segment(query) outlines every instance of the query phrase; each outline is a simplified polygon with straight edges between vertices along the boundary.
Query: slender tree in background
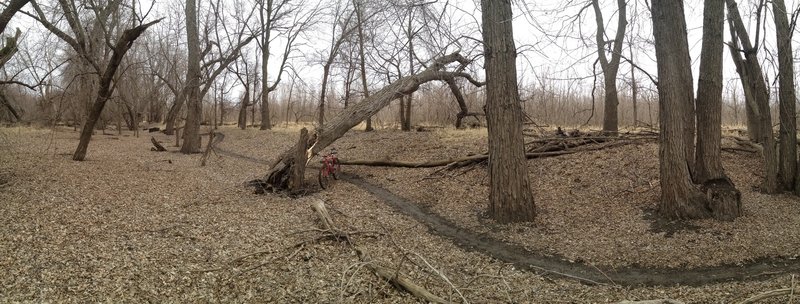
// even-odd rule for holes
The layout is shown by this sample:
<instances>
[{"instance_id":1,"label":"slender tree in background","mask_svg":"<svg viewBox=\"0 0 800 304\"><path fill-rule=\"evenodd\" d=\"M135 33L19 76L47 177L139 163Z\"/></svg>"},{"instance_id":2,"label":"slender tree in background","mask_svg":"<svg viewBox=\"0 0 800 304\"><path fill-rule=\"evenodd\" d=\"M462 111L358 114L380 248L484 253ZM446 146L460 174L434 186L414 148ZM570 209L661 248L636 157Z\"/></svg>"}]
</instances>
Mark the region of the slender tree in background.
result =
<instances>
[{"instance_id":1,"label":"slender tree in background","mask_svg":"<svg viewBox=\"0 0 800 304\"><path fill-rule=\"evenodd\" d=\"M359 63L360 75L362 86L364 99L370 97L366 73L366 61L364 49L365 47L365 36L363 28L364 18L364 5L360 2L363 0L353 0L354 9L356 14L357 21L358 41ZM371 117L368 117L366 121L366 127L365 131L373 131Z\"/></svg>"},{"instance_id":2,"label":"slender tree in background","mask_svg":"<svg viewBox=\"0 0 800 304\"><path fill-rule=\"evenodd\" d=\"M616 84L617 74L619 67L625 31L627 25L626 14L626 4L625 0L617 0L618 12L618 20L615 38L613 42L613 47L611 50L611 59L610 62L606 54L606 48L608 43L605 39L604 22L602 12L599 4L599 0L592 0L592 5L594 9L597 28L596 35L597 50L604 78L604 93L605 91L604 104L603 131L614 134L618 132L619 124L618 111L619 99Z\"/></svg>"},{"instance_id":3,"label":"slender tree in background","mask_svg":"<svg viewBox=\"0 0 800 304\"><path fill-rule=\"evenodd\" d=\"M513 18L510 0L481 0L486 82L486 111L488 130L490 191L489 198L489 214L496 220L503 223L510 222L531 221L535 218L536 210L530 186L522 129L522 113L517 83L516 62L517 53L513 37L512 22Z\"/></svg>"},{"instance_id":4,"label":"slender tree in background","mask_svg":"<svg viewBox=\"0 0 800 304\"><path fill-rule=\"evenodd\" d=\"M180 151L185 154L200 152L201 146L201 140L199 132L202 115L202 101L200 93L200 58L197 4L197 0L187 0L185 5L186 23L187 45L188 50L187 65L187 71L185 84L187 109L187 117L183 135L184 140Z\"/></svg>"},{"instance_id":5,"label":"slender tree in background","mask_svg":"<svg viewBox=\"0 0 800 304\"><path fill-rule=\"evenodd\" d=\"M729 44L734 62L742 79L748 111L748 131L755 134L755 141L762 145L765 168L765 179L761 189L768 193L775 193L779 190L778 173L778 156L775 147L775 141L772 130L772 124L769 101L769 92L757 54L758 50L751 42L737 5L734 0L726 0L729 25L734 42ZM735 49L737 45L742 45L742 50Z\"/></svg>"},{"instance_id":6,"label":"slender tree in background","mask_svg":"<svg viewBox=\"0 0 800 304\"><path fill-rule=\"evenodd\" d=\"M793 61L793 54L791 42L792 36L784 0L772 0L778 54L779 100L780 127L779 132L779 167L778 175L780 179L781 187L785 190L794 190L800 194L800 187L795 187L795 181L797 173L797 143L796 134L797 130L796 123L796 100Z\"/></svg>"}]
</instances>

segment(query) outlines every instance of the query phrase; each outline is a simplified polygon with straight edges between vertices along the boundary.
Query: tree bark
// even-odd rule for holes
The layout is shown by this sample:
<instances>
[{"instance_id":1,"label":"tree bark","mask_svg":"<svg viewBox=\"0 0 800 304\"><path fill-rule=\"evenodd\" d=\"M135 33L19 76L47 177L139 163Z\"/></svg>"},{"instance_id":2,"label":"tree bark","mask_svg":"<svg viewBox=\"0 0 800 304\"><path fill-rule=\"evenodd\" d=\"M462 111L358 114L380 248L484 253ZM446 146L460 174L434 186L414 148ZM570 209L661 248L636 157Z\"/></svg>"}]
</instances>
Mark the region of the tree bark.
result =
<instances>
[{"instance_id":1,"label":"tree bark","mask_svg":"<svg viewBox=\"0 0 800 304\"><path fill-rule=\"evenodd\" d=\"M364 50L365 46L365 42L363 28L363 7L360 2L362 0L352 0L356 11L358 36L358 44L360 63L360 73L363 91L364 99L369 98L369 92L368 85L366 77L365 61L365 54ZM374 130L372 125L371 116L366 119L366 124L365 131L369 132Z\"/></svg>"},{"instance_id":2,"label":"tree bark","mask_svg":"<svg viewBox=\"0 0 800 304\"><path fill-rule=\"evenodd\" d=\"M298 192L303 189L304 185L306 163L307 157L306 153L309 136L307 128L302 128L300 134L297 145L295 147L294 163L292 167L293 170L291 175L291 179L288 186L291 192Z\"/></svg>"},{"instance_id":3,"label":"tree bark","mask_svg":"<svg viewBox=\"0 0 800 304\"><path fill-rule=\"evenodd\" d=\"M489 215L500 223L531 221L535 218L536 210L529 180L522 129L522 114L517 84L516 65L516 52L511 21L513 18L510 0L481 0L486 78L486 111L489 139L489 174L490 178Z\"/></svg>"},{"instance_id":4,"label":"tree bark","mask_svg":"<svg viewBox=\"0 0 800 304\"><path fill-rule=\"evenodd\" d=\"M690 172L690 160L693 156L687 148L687 117L694 119L693 106L694 101L692 77L687 38L687 33L683 7L683 1L653 1L651 10L657 62L658 78L660 143L659 156L661 196L658 208L664 217L681 219L694 218L705 218L711 215L706 198L698 187L692 183Z\"/></svg>"},{"instance_id":5,"label":"tree bark","mask_svg":"<svg viewBox=\"0 0 800 304\"><path fill-rule=\"evenodd\" d=\"M611 55L611 61L608 60L605 49L606 45L604 27L605 25L599 4L599 0L592 0L592 5L594 9L597 29L596 34L597 51L604 77L604 106L603 131L609 133L617 133L619 128L618 107L619 102L618 93L616 85L616 79L620 61L623 41L627 23L626 16L626 4L625 0L617 0L618 12L618 20L615 38Z\"/></svg>"},{"instance_id":6,"label":"tree bark","mask_svg":"<svg viewBox=\"0 0 800 304\"><path fill-rule=\"evenodd\" d=\"M245 86L245 92L241 102L239 114L237 122L239 123L237 125L240 129L245 130L247 126L247 109L250 105L249 104L250 95L249 97L249 86Z\"/></svg>"},{"instance_id":7,"label":"tree bark","mask_svg":"<svg viewBox=\"0 0 800 304\"><path fill-rule=\"evenodd\" d=\"M741 214L741 195L732 182L725 174L721 160L721 122L722 100L722 71L724 12L724 0L706 0L704 6L703 38L700 63L700 70L696 103L697 133L697 147L695 157L695 169L693 173L694 182L703 185L714 217L723 220L733 220Z\"/></svg>"},{"instance_id":8,"label":"tree bark","mask_svg":"<svg viewBox=\"0 0 800 304\"><path fill-rule=\"evenodd\" d=\"M161 19L149 23L140 25L131 29L125 30L116 43L111 57L100 80L100 86L96 97L86 121L81 131L79 143L73 155L73 160L80 161L84 161L94 128L101 115L106 102L113 92L114 87L110 85L114 76L124 56L130 48L135 40L149 27L156 23L160 22Z\"/></svg>"},{"instance_id":9,"label":"tree bark","mask_svg":"<svg viewBox=\"0 0 800 304\"><path fill-rule=\"evenodd\" d=\"M779 73L779 113L780 119L779 142L779 175L782 188L786 190L794 190L800 193L800 188L795 188L795 180L797 172L797 150L796 101L793 61L793 54L791 42L792 35L789 24L784 0L772 0L776 32L776 37L778 53Z\"/></svg>"},{"instance_id":10,"label":"tree bark","mask_svg":"<svg viewBox=\"0 0 800 304\"><path fill-rule=\"evenodd\" d=\"M183 132L183 142L180 152L186 154L200 152L200 137L199 132L202 115L202 101L200 91L200 58L197 4L196 0L186 0L186 5L185 9L186 17L187 46L188 50L187 65L186 88L187 117Z\"/></svg>"},{"instance_id":11,"label":"tree bark","mask_svg":"<svg viewBox=\"0 0 800 304\"><path fill-rule=\"evenodd\" d=\"M267 9L266 21L264 14L264 0L261 0L261 9L259 10L262 29L262 43L261 47L262 61L261 70L262 68L261 103L261 119L260 130L268 130L272 127L270 115L269 100L269 96L270 88L268 82L268 67L270 51L270 37L272 28L273 6L273 0L267 0L266 11Z\"/></svg>"},{"instance_id":12,"label":"tree bark","mask_svg":"<svg viewBox=\"0 0 800 304\"><path fill-rule=\"evenodd\" d=\"M748 76L750 89L753 95L755 103L754 110L757 108L759 132L758 142L762 144L764 150L763 154L765 162L765 179L761 189L767 193L775 193L779 190L778 183L778 156L775 147L775 141L772 130L771 116L769 102L769 91L766 85L761 67L758 61L757 50L751 43L744 24L739 13L737 5L734 0L726 0L729 18L732 22L737 37L743 48L744 56L744 64L743 68Z\"/></svg>"}]
</instances>

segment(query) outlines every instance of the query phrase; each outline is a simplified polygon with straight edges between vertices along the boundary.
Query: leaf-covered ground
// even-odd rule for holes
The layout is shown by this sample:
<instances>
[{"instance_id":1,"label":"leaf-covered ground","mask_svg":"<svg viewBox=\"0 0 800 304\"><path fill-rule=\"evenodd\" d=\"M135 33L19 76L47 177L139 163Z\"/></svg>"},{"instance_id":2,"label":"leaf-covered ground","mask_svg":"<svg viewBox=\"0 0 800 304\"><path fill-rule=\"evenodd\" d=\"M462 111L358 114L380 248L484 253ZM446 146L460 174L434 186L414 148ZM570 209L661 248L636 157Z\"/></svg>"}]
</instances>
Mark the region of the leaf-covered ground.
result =
<instances>
[{"instance_id":1,"label":"leaf-covered ground","mask_svg":"<svg viewBox=\"0 0 800 304\"><path fill-rule=\"evenodd\" d=\"M77 133L70 130L40 130L12 128L0 130L0 274L0 302L310 302L408 303L417 300L373 276L347 245L329 240L314 241L320 234L309 200L324 199L335 222L346 230L359 233L353 239L384 266L399 269L435 294L456 302L601 303L637 299L674 298L693 303L730 303L761 291L793 286L792 276L784 275L761 281L733 282L696 287L649 287L587 286L575 281L520 270L477 252L465 251L352 184L340 181L327 191L315 191L305 198L295 199L274 195L256 195L242 183L263 176L267 166L243 158L211 155L208 166L199 167L200 155L150 152L149 134L95 135L86 162L71 162L71 153L77 143ZM745 216L735 222L693 221L679 231L654 229L648 210L655 206L658 190L656 144L645 143L528 162L540 215L535 224L498 225L483 217L489 183L483 166L434 174L435 169L344 168L423 205L468 229L534 249L601 266L645 265L654 267L695 266L741 263L764 256L796 257L800 247L800 203L791 196L766 196L751 190L759 181L758 159L751 155L724 153L726 168L743 193ZM372 133L352 132L335 144L342 158L417 161L474 154L486 150L485 130L402 133L383 129ZM294 142L297 129L268 131L225 129L224 149L268 162ZM154 136L175 152L173 138L158 133ZM309 169L306 179L315 190L315 172Z\"/></svg>"}]
</instances>

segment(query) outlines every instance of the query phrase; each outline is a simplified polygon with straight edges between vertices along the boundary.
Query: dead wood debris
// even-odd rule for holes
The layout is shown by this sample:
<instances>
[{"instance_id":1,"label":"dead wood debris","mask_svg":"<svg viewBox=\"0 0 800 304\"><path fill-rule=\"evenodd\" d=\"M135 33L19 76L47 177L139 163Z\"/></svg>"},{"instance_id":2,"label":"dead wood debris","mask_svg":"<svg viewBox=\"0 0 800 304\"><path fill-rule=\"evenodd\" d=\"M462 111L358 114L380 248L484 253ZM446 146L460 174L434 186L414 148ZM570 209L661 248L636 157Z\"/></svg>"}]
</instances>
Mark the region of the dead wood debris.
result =
<instances>
[{"instance_id":1,"label":"dead wood debris","mask_svg":"<svg viewBox=\"0 0 800 304\"><path fill-rule=\"evenodd\" d=\"M336 228L327 210L323 201L318 199L311 202L311 207L315 212L325 233L337 239L343 240L355 250L361 262L379 277L392 283L393 285L398 286L424 301L435 303L451 303L444 299L433 294L423 287L419 286L398 270L394 270L378 265L363 248L361 248L354 243L347 233Z\"/></svg>"},{"instance_id":2,"label":"dead wood debris","mask_svg":"<svg viewBox=\"0 0 800 304\"><path fill-rule=\"evenodd\" d=\"M151 137L151 143L152 143L154 147L151 148L151 151L163 152L168 150L156 140L155 137Z\"/></svg>"}]
</instances>

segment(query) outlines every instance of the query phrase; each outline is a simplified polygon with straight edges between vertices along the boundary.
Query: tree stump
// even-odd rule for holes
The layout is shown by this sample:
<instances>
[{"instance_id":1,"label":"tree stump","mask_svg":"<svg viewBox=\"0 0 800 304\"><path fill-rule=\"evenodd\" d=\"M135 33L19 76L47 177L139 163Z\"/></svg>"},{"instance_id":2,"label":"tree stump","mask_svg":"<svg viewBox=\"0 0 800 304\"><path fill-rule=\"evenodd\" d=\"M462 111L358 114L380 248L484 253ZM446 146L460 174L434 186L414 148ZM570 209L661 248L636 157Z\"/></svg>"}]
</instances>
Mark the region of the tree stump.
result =
<instances>
[{"instance_id":1,"label":"tree stump","mask_svg":"<svg viewBox=\"0 0 800 304\"><path fill-rule=\"evenodd\" d=\"M307 148L309 136L307 128L302 128L300 134L295 150L294 161L292 168L292 174L289 186L290 191L294 193L299 192L304 186L305 171L306 163L308 159L307 154Z\"/></svg>"},{"instance_id":2,"label":"tree stump","mask_svg":"<svg viewBox=\"0 0 800 304\"><path fill-rule=\"evenodd\" d=\"M704 183L702 188L708 199L709 208L711 211L714 218L718 220L732 221L741 215L741 195L740 191L736 189L733 183L728 179L715 179Z\"/></svg>"}]
</instances>

